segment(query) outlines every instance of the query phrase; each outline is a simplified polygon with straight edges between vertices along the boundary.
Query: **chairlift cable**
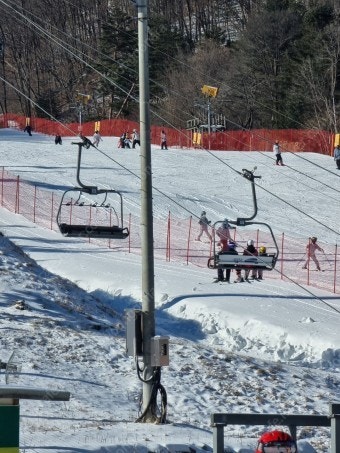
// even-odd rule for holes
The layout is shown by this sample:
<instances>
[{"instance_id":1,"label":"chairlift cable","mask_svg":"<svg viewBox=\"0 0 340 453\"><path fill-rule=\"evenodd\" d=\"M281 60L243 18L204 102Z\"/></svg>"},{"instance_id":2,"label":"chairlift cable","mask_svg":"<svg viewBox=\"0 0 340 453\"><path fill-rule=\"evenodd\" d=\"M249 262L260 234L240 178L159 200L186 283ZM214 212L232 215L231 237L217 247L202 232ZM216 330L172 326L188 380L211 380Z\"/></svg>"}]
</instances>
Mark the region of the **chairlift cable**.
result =
<instances>
[{"instance_id":1,"label":"chairlift cable","mask_svg":"<svg viewBox=\"0 0 340 453\"><path fill-rule=\"evenodd\" d=\"M258 186L268 193L297 210L301 213L306 215L313 220L329 229L334 232L336 232L328 227L305 213L289 203L260 186ZM198 216L193 213L189 210L157 188L153 187L153 189L170 200L177 205L198 219ZM123 168L127 171L140 179L140 177L134 173L118 162L113 159L105 153L97 148L99 151L118 165ZM213 154L210 150L205 150L219 160L225 165L226 165L233 171L239 173L239 172L219 158ZM71 52L72 54L86 65L90 67L97 72L103 77L105 76L98 71L75 54ZM48 116L54 119L52 115L51 115L43 109L36 103L27 96L22 93L21 94L25 97L30 100L33 104L37 106L43 111L48 114ZM18 92L20 91L0 76L0 79L7 83L14 89ZM73 133L69 128L59 121L55 120L65 128L69 130ZM106 78L107 80L116 85L110 78ZM62 46L66 51L70 51L68 49ZM117 88L122 89L121 87L117 86ZM304 158L305 160L309 162L309 160ZM1 0L0 0L1 3L5 3ZM319 168L324 169L323 166ZM312 295L316 298L318 296ZM156 115L160 118L160 115ZM291 153L295 155L295 153Z\"/></svg>"}]
</instances>

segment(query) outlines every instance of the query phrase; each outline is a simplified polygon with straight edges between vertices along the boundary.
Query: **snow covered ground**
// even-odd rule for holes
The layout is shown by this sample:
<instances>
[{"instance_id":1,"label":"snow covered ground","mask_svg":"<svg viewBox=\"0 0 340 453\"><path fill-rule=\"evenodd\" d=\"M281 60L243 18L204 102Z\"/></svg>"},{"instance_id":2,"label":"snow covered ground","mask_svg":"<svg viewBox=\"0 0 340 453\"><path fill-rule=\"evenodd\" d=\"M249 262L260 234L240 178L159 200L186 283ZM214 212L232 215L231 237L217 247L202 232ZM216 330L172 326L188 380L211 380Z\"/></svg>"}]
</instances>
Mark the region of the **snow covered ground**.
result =
<instances>
[{"instance_id":1,"label":"snow covered ground","mask_svg":"<svg viewBox=\"0 0 340 453\"><path fill-rule=\"evenodd\" d=\"M339 402L340 370L339 296L311 286L305 287L270 277L266 272L264 281L240 284L213 283L216 271L205 268L157 259L155 263L156 334L170 336L170 366L162 369L162 382L168 394L168 425L155 425L134 423L140 412L141 383L138 379L134 360L125 354L125 309L141 307L141 259L139 255L63 237L60 233L39 227L23 217L0 209L0 259L0 360L5 363L13 352L22 370L18 376L9 376L10 384L67 390L72 393L69 403L21 400L21 450L27 452L72 452L155 451L176 444L171 451L181 451L180 444L193 445L198 449L212 447L211 414L221 412L301 414L328 414L329 402ZM276 234L284 233L300 242L313 234L331 247L338 242L340 209L337 171L332 157L307 153L300 156L288 153L283 156L286 167L275 167L270 153L248 152L216 152L170 149L163 152L155 146L152 151L155 219L167 219L169 209L178 218L199 215L203 208L212 221L252 214L251 188L237 172L257 166L258 182L258 221L269 223ZM27 181L58 193L76 184L76 149L66 137L62 146L55 146L54 138L36 134L30 137L20 131L0 129L0 165ZM117 150L117 139L105 137L99 151L92 150L85 155L82 176L91 184L118 189L123 193L125 211L140 217L140 182L138 178L140 164L139 150ZM253 452L258 436L269 427L229 426L225 431L225 444L232 451ZM329 429L309 427L298 430L300 452L329 451ZM5 373L1 372L1 385L5 385Z\"/></svg>"}]
</instances>

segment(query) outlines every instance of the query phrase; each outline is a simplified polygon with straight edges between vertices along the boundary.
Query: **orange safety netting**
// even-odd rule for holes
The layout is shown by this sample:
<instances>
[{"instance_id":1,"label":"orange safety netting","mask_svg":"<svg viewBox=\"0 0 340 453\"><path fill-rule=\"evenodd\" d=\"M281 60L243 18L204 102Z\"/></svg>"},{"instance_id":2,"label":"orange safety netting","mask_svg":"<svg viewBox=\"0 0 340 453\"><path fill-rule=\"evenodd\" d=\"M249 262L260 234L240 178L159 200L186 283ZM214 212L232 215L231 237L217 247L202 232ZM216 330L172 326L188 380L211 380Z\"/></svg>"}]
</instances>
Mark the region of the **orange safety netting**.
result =
<instances>
[{"instance_id":1,"label":"orange safety netting","mask_svg":"<svg viewBox=\"0 0 340 453\"><path fill-rule=\"evenodd\" d=\"M181 130L157 126L151 126L151 142L154 146L160 144L161 131L164 130L167 136L167 143L169 147L184 148L190 148L231 151L271 151L274 140L279 140L283 150L294 152L314 152L332 156L334 145L334 134L326 131L285 129L286 130L272 130L264 129L245 131L236 130L220 132L202 133L196 131ZM78 135L80 131L86 136L92 136L98 128L102 136L113 136L118 137L124 132L131 134L134 128L139 129L139 123L120 119L104 120L88 122L82 124L76 123L61 124L55 121L35 117L29 118L14 114L0 115L0 127L15 127L23 130L27 124L31 125L33 131L50 135L56 135L67 136Z\"/></svg>"}]
</instances>

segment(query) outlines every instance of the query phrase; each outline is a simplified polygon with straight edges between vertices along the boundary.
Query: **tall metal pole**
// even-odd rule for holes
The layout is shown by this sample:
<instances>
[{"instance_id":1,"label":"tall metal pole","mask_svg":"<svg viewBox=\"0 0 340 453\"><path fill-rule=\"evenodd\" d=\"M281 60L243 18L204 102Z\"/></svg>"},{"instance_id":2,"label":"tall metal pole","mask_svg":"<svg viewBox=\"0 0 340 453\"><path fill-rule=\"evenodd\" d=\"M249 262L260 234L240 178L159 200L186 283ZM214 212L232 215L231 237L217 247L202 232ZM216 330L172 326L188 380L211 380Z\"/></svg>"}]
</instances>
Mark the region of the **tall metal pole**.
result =
<instances>
[{"instance_id":1,"label":"tall metal pole","mask_svg":"<svg viewBox=\"0 0 340 453\"><path fill-rule=\"evenodd\" d=\"M142 258L142 276L143 350L144 375L143 390L143 408L144 414L142 422L156 422L156 411L154 406L157 402L152 402L152 394L154 367L151 366L151 338L155 336L155 324L154 313L155 309L154 292L154 259L153 236L152 188L151 151L150 128L149 80L148 46L148 0L137 0L138 12L138 38L139 60L139 102L140 106L141 170L141 236Z\"/></svg>"}]
</instances>

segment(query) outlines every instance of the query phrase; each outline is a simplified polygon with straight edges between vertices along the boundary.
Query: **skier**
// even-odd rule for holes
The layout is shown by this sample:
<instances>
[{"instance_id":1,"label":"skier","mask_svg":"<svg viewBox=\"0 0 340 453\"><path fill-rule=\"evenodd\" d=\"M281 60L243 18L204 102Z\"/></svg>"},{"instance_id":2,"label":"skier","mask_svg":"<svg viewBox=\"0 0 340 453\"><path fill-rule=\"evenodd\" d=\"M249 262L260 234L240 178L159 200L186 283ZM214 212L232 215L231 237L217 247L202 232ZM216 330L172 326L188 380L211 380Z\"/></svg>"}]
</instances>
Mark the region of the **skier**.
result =
<instances>
[{"instance_id":1,"label":"skier","mask_svg":"<svg viewBox=\"0 0 340 453\"><path fill-rule=\"evenodd\" d=\"M255 453L264 453L268 452L273 453L297 453L297 446L291 435L283 431L273 430L265 433L260 437Z\"/></svg>"},{"instance_id":2,"label":"skier","mask_svg":"<svg viewBox=\"0 0 340 453\"><path fill-rule=\"evenodd\" d=\"M338 144L334 150L334 159L336 163L337 167L337 169L340 169L340 145Z\"/></svg>"},{"instance_id":3,"label":"skier","mask_svg":"<svg viewBox=\"0 0 340 453\"><path fill-rule=\"evenodd\" d=\"M281 152L281 148L278 140L276 140L273 146L273 151L275 155L276 159L276 165L280 165L282 166L284 165L282 159Z\"/></svg>"},{"instance_id":4,"label":"skier","mask_svg":"<svg viewBox=\"0 0 340 453\"><path fill-rule=\"evenodd\" d=\"M101 140L102 142L103 140L98 130L96 130L93 136L93 145L97 147L98 147L98 146Z\"/></svg>"},{"instance_id":5,"label":"skier","mask_svg":"<svg viewBox=\"0 0 340 453\"><path fill-rule=\"evenodd\" d=\"M247 246L244 250L243 255L256 256L258 256L258 252L254 245L254 241L252 240L248 240L247 245ZM248 280L249 278L250 270L252 271L251 278L251 279L255 279L257 274L255 269L250 267L247 269L245 269L245 280Z\"/></svg>"},{"instance_id":6,"label":"skier","mask_svg":"<svg viewBox=\"0 0 340 453\"><path fill-rule=\"evenodd\" d=\"M312 237L308 239L310 240L306 246L306 248L307 258L304 265L301 269L306 269L309 265L310 259L312 259L316 265L318 271L321 271L320 267L319 262L315 255L316 250L323 252L325 251L316 243L317 241L317 237Z\"/></svg>"},{"instance_id":7,"label":"skier","mask_svg":"<svg viewBox=\"0 0 340 453\"><path fill-rule=\"evenodd\" d=\"M212 238L212 237L208 230L208 225L210 225L211 221L208 220L206 216L206 211L202 211L199 221L200 228L200 232L197 238L195 239L200 242L202 234L205 233L209 238L211 242Z\"/></svg>"}]
</instances>

